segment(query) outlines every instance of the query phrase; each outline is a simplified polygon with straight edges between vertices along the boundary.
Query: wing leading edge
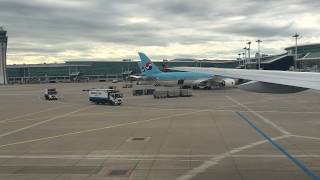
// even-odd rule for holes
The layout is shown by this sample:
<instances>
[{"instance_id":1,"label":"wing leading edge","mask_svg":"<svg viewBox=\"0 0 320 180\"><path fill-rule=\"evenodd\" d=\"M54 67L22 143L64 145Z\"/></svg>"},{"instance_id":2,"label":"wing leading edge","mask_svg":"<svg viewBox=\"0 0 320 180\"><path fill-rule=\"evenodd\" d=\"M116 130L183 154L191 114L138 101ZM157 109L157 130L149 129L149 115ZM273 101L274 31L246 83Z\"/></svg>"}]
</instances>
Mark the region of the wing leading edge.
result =
<instances>
[{"instance_id":1,"label":"wing leading edge","mask_svg":"<svg viewBox=\"0 0 320 180\"><path fill-rule=\"evenodd\" d=\"M265 70L258 70L236 69L212 68L187 67L178 67L173 69L181 71L202 72L209 73L213 75L224 77L240 79L244 79L248 80L274 84L289 86L311 89L320 90L320 73L304 72L279 71Z\"/></svg>"}]
</instances>

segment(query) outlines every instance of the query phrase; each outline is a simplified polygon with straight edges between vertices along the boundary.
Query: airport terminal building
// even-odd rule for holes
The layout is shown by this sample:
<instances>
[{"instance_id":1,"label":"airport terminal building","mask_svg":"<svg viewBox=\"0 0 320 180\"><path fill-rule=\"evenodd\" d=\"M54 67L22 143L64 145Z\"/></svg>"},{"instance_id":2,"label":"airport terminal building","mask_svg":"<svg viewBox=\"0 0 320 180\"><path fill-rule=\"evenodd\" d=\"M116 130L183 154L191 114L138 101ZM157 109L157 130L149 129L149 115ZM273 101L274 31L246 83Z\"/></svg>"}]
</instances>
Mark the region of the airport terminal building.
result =
<instances>
[{"instance_id":1,"label":"airport terminal building","mask_svg":"<svg viewBox=\"0 0 320 180\"><path fill-rule=\"evenodd\" d=\"M59 82L103 81L107 81L115 79L124 79L132 74L141 74L140 68L137 61L128 60L116 61L108 61L107 59L104 61L66 61L65 63L47 64L34 64L12 65L8 65L7 70L9 83L36 83ZM183 66L196 67L216 67L233 68L237 67L238 63L237 61L205 60L183 59L176 59L178 60L154 62L161 70L167 67L179 67Z\"/></svg>"},{"instance_id":2,"label":"airport terminal building","mask_svg":"<svg viewBox=\"0 0 320 180\"><path fill-rule=\"evenodd\" d=\"M298 54L297 64L298 68L303 70L304 71L312 71L319 72L320 70L320 43L318 44L312 44L302 45L298 46L297 54ZM289 55L294 56L295 54L295 46L290 46L292 47L288 47L284 50L287 50L288 54Z\"/></svg>"},{"instance_id":3,"label":"airport terminal building","mask_svg":"<svg viewBox=\"0 0 320 180\"><path fill-rule=\"evenodd\" d=\"M120 61L110 61L106 60L92 61L66 61L65 63L43 64L8 65L7 68L8 82L12 84L15 83L36 83L59 82L103 81L107 81L115 79L124 79L132 74L140 74L140 68L137 61L128 60L128 59ZM232 68L239 68L258 69L258 63L259 59L257 55L255 58L247 59L244 61L243 59L233 60L207 60L185 59L166 60L154 62L160 69L164 69L167 67L179 67L183 66L194 67L209 67ZM320 72L320 44L310 44L306 45L298 45L298 55L297 66L300 71L307 71ZM295 57L295 46L285 48L286 53L275 55L264 55L261 59L261 68L267 70L288 70L293 69Z\"/></svg>"},{"instance_id":4,"label":"airport terminal building","mask_svg":"<svg viewBox=\"0 0 320 180\"><path fill-rule=\"evenodd\" d=\"M299 45L297 48L297 56L298 54L297 63L297 68L301 71L306 71L319 72L320 70L320 44L308 44L304 45ZM284 49L288 52L282 54L269 56L263 56L261 59L261 68L267 70L288 70L293 69L294 65L295 55L295 51L296 47L295 46L291 46ZM258 69L258 63L259 59L257 55L256 57L249 60L248 59L246 63L241 62L239 63L242 69L246 65L247 68L254 69Z\"/></svg>"}]
</instances>

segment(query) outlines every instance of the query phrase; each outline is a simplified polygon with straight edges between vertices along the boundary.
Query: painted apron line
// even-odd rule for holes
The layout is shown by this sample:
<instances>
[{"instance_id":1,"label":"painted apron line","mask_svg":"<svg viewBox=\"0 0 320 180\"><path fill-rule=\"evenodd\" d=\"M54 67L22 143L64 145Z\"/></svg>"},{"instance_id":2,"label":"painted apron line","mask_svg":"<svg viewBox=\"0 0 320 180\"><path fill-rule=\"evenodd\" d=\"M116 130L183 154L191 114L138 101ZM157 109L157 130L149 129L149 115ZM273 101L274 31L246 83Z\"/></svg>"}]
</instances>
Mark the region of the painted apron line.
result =
<instances>
[{"instance_id":1,"label":"painted apron line","mask_svg":"<svg viewBox=\"0 0 320 180\"><path fill-rule=\"evenodd\" d=\"M314 180L320 180L320 177L315 174L309 169L301 162L297 159L292 156L286 149L281 146L276 142L271 139L268 135L258 128L255 124L251 122L249 118L242 113L240 112L236 112L236 113L240 118L246 122L253 128L263 137L267 140L277 149L282 153L291 161L295 164L306 174L311 178Z\"/></svg>"},{"instance_id":2,"label":"painted apron line","mask_svg":"<svg viewBox=\"0 0 320 180\"><path fill-rule=\"evenodd\" d=\"M21 131L35 127L49 122L53 121L57 119L63 118L76 113L86 109L91 108L90 106L86 106L86 107L78 109L74 111L60 115L50 118L46 120L35 123L18 129L14 130L11 131L3 134L0 134L0 138L10 135L17 133Z\"/></svg>"}]
</instances>

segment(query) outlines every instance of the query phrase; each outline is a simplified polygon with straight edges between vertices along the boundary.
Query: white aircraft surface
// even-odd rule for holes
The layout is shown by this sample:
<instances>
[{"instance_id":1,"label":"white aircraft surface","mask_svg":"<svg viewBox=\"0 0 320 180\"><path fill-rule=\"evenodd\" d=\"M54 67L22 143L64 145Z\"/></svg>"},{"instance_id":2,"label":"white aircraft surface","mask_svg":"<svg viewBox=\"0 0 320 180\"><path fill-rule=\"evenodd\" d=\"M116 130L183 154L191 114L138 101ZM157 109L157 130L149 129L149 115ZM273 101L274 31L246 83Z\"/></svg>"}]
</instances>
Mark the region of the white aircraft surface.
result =
<instances>
[{"instance_id":1,"label":"white aircraft surface","mask_svg":"<svg viewBox=\"0 0 320 180\"><path fill-rule=\"evenodd\" d=\"M211 68L189 67L177 67L172 69L182 71L199 72L211 74L215 76L219 76L223 78L233 78L237 79L250 80L249 82L239 85L239 88L245 90L254 92L267 93L294 93L302 91L309 89L320 90L320 73L306 72L279 71L267 70L259 70L237 69Z\"/></svg>"}]
</instances>

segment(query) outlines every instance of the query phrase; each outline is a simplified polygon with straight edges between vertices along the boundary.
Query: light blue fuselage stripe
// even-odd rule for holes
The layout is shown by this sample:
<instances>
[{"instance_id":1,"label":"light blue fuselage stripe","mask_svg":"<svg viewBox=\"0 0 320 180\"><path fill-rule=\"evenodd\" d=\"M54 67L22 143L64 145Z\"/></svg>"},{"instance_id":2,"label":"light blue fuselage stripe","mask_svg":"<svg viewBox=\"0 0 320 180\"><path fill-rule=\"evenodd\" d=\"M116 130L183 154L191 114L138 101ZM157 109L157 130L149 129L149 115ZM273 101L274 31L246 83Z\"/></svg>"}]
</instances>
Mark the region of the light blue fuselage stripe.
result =
<instances>
[{"instance_id":1,"label":"light blue fuselage stripe","mask_svg":"<svg viewBox=\"0 0 320 180\"><path fill-rule=\"evenodd\" d=\"M238 112L235 113L244 120L252 127L262 136L266 139L276 148L282 153L287 156L287 158L297 165L298 167L310 177L314 180L320 180L320 177L315 174L310 170L302 163L297 159L293 157L293 156L289 154L289 152L282 147L277 143L274 141L266 134L261 130L253 123L251 122L249 118L242 113Z\"/></svg>"},{"instance_id":2,"label":"light blue fuselage stripe","mask_svg":"<svg viewBox=\"0 0 320 180\"><path fill-rule=\"evenodd\" d=\"M190 80L205 79L209 79L213 78L213 75L204 73L185 72L168 72L166 73L162 73L154 74L153 77L154 77L158 80Z\"/></svg>"}]
</instances>

